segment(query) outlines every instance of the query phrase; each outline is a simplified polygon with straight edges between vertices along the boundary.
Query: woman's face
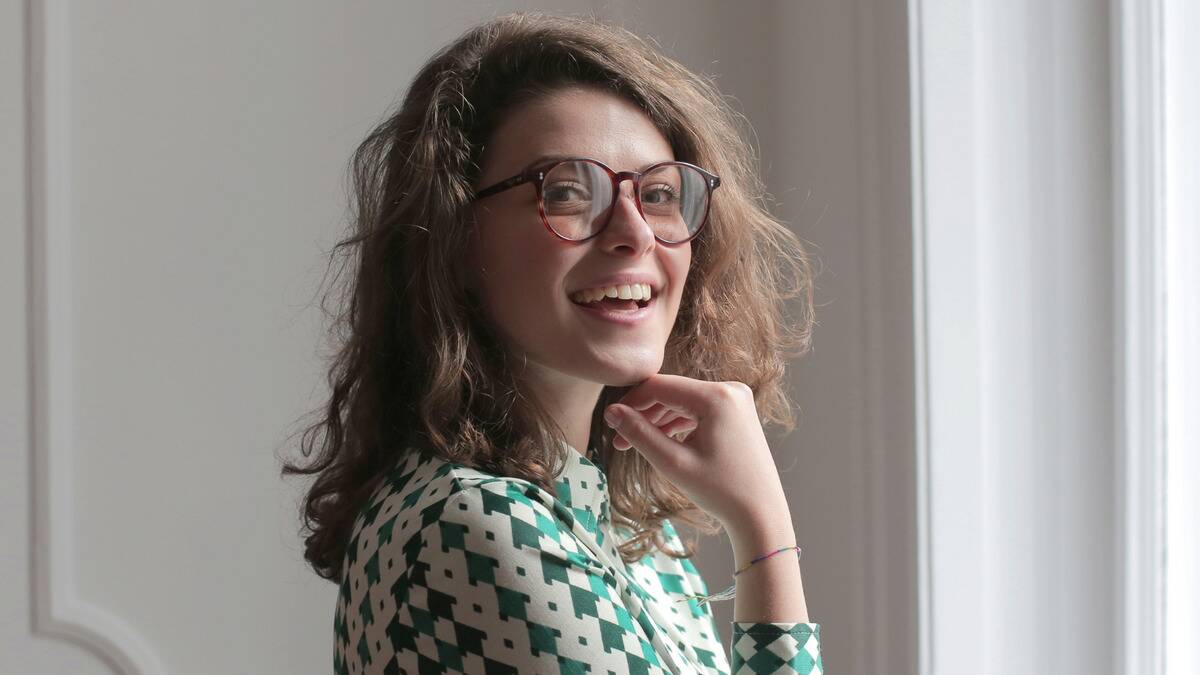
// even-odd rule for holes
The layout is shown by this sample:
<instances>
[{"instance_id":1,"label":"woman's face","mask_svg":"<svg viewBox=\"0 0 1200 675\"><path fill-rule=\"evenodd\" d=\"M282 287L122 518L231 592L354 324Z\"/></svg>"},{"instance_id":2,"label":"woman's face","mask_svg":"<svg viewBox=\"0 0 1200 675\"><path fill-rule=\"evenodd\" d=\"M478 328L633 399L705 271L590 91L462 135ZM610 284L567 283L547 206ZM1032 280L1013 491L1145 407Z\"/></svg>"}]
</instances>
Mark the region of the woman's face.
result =
<instances>
[{"instance_id":1,"label":"woman's face","mask_svg":"<svg viewBox=\"0 0 1200 675\"><path fill-rule=\"evenodd\" d=\"M632 385L660 371L665 344L674 324L691 259L691 243L665 244L657 240L635 204L631 181L623 181L607 227L593 238L579 242L562 240L547 230L540 218L535 185L527 183L478 200L474 206L475 221L467 254L467 281L518 363L563 386L562 376L613 386ZM512 177L549 154L596 158L615 171L642 170L656 162L675 159L669 143L637 105L612 93L588 87L571 87L529 101L511 111L500 124L485 148L477 190ZM597 286L602 279L621 273L647 274L654 290L648 316L632 325L609 321L576 304L570 296L578 290Z\"/></svg>"}]
</instances>

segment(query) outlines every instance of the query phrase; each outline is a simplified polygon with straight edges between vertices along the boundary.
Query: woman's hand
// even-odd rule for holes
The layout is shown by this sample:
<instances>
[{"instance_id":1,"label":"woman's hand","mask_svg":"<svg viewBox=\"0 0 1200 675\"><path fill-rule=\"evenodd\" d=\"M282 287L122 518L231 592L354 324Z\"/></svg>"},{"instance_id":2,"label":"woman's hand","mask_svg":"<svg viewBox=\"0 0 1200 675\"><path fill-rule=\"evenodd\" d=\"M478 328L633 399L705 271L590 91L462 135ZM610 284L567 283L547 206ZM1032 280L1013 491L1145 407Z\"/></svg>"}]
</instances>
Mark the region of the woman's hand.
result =
<instances>
[{"instance_id":1,"label":"woman's hand","mask_svg":"<svg viewBox=\"0 0 1200 675\"><path fill-rule=\"evenodd\" d=\"M635 447L650 464L701 508L732 532L764 527L771 520L790 516L777 469L758 417L752 390L742 382L712 382L674 375L655 374L633 388L620 401L606 408L606 419L616 413L614 448L621 450Z\"/></svg>"}]
</instances>

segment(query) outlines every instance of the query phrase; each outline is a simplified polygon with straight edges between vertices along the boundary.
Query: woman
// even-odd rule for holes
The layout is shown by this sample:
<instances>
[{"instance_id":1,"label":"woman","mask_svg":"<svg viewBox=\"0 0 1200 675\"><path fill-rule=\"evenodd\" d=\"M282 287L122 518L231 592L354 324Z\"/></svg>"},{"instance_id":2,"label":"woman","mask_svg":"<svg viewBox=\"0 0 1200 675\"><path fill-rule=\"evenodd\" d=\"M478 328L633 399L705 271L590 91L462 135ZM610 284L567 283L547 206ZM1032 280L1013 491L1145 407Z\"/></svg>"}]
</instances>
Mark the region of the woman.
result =
<instances>
[{"instance_id":1,"label":"woman","mask_svg":"<svg viewBox=\"0 0 1200 675\"><path fill-rule=\"evenodd\" d=\"M446 672L497 673L822 672L818 623L808 623L790 511L759 419L795 426L781 385L786 361L809 348L812 286L806 255L793 235L764 211L752 156L717 90L627 31L590 20L520 14L491 19L440 51L419 72L399 110L375 129L354 154L355 233L336 248L351 253L355 266L340 314L343 343L329 375L333 391L322 420L305 430L306 456L319 436L324 442L310 466L285 466L285 473L318 473L306 500L307 559L321 576L341 583L335 614L335 670L340 673ZM705 583L689 560L696 542L682 543L670 518L729 534L737 569L735 603L732 650L718 640ZM801 292L805 305L798 325L785 323L782 301Z\"/></svg>"}]
</instances>

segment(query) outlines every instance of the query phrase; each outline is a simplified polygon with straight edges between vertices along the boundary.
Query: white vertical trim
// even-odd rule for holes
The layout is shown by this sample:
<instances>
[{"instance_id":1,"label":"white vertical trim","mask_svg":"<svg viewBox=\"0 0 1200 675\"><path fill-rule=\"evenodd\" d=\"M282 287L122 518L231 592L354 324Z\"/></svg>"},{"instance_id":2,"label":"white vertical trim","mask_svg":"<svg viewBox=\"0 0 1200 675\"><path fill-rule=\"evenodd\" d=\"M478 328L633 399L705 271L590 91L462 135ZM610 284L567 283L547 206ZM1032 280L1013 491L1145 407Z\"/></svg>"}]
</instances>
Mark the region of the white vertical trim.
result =
<instances>
[{"instance_id":1,"label":"white vertical trim","mask_svg":"<svg viewBox=\"0 0 1200 675\"><path fill-rule=\"evenodd\" d=\"M991 659L993 609L988 603L988 541L989 523L983 431L982 341L979 333L981 280L978 174L982 139L972 82L979 68L974 32L976 9L972 3L941 3L913 0L911 22L914 291L914 332L917 432L920 637L919 673L927 675L957 672L985 672Z\"/></svg>"},{"instance_id":2,"label":"white vertical trim","mask_svg":"<svg viewBox=\"0 0 1200 675\"><path fill-rule=\"evenodd\" d=\"M1200 46L1195 39L1200 26L1200 8L1194 0L1164 0L1161 17L1162 87L1163 237L1165 256L1158 267L1165 270L1164 314L1165 352L1165 466L1166 470L1164 651L1167 675L1188 675L1200 672L1200 648L1194 636L1200 624L1200 510L1200 292L1200 148Z\"/></svg>"},{"instance_id":3,"label":"white vertical trim","mask_svg":"<svg viewBox=\"0 0 1200 675\"><path fill-rule=\"evenodd\" d=\"M929 675L935 671L932 644L933 608L932 599L934 579L932 572L930 548L931 524L929 468L929 392L926 269L926 232L923 121L923 85L921 0L911 0L908 4L910 133L912 190L912 209L910 219L912 227L914 360L914 391L916 482L918 642L918 674Z\"/></svg>"},{"instance_id":4,"label":"white vertical trim","mask_svg":"<svg viewBox=\"0 0 1200 675\"><path fill-rule=\"evenodd\" d=\"M1116 634L1125 637L1118 646L1122 672L1130 674L1164 675L1165 456L1163 304L1163 174L1162 10L1160 0L1114 0L1112 7L1113 62L1114 193L1117 228L1115 265L1122 290L1119 294L1114 326L1120 363L1121 413L1115 416L1116 436L1121 442L1115 488L1124 522L1113 553L1122 564L1116 588L1120 610L1114 616Z\"/></svg>"},{"instance_id":5,"label":"white vertical trim","mask_svg":"<svg viewBox=\"0 0 1200 675\"><path fill-rule=\"evenodd\" d=\"M32 435L34 524L30 546L33 558L34 633L71 642L95 655L119 675L167 672L146 639L121 618L77 596L75 582L73 444L73 366L71 225L73 221L70 182L70 38L69 5L55 0L28 0L26 6L27 64L29 212L32 253L30 294Z\"/></svg>"}]
</instances>

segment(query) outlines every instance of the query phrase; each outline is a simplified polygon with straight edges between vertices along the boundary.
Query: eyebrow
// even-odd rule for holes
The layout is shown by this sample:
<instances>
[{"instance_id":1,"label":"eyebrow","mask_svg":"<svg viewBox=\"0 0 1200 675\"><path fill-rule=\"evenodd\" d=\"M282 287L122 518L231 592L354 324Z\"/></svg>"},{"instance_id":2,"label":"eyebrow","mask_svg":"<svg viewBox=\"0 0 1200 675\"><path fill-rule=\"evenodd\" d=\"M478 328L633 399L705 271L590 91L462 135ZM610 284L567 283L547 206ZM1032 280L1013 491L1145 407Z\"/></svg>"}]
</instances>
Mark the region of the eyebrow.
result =
<instances>
[{"instance_id":1,"label":"eyebrow","mask_svg":"<svg viewBox=\"0 0 1200 675\"><path fill-rule=\"evenodd\" d=\"M585 157L582 155L552 154L538 156L523 167L520 171L523 173L538 165L558 160ZM664 159L648 162L637 169L639 172L655 164L667 161L676 161L672 159Z\"/></svg>"}]
</instances>

